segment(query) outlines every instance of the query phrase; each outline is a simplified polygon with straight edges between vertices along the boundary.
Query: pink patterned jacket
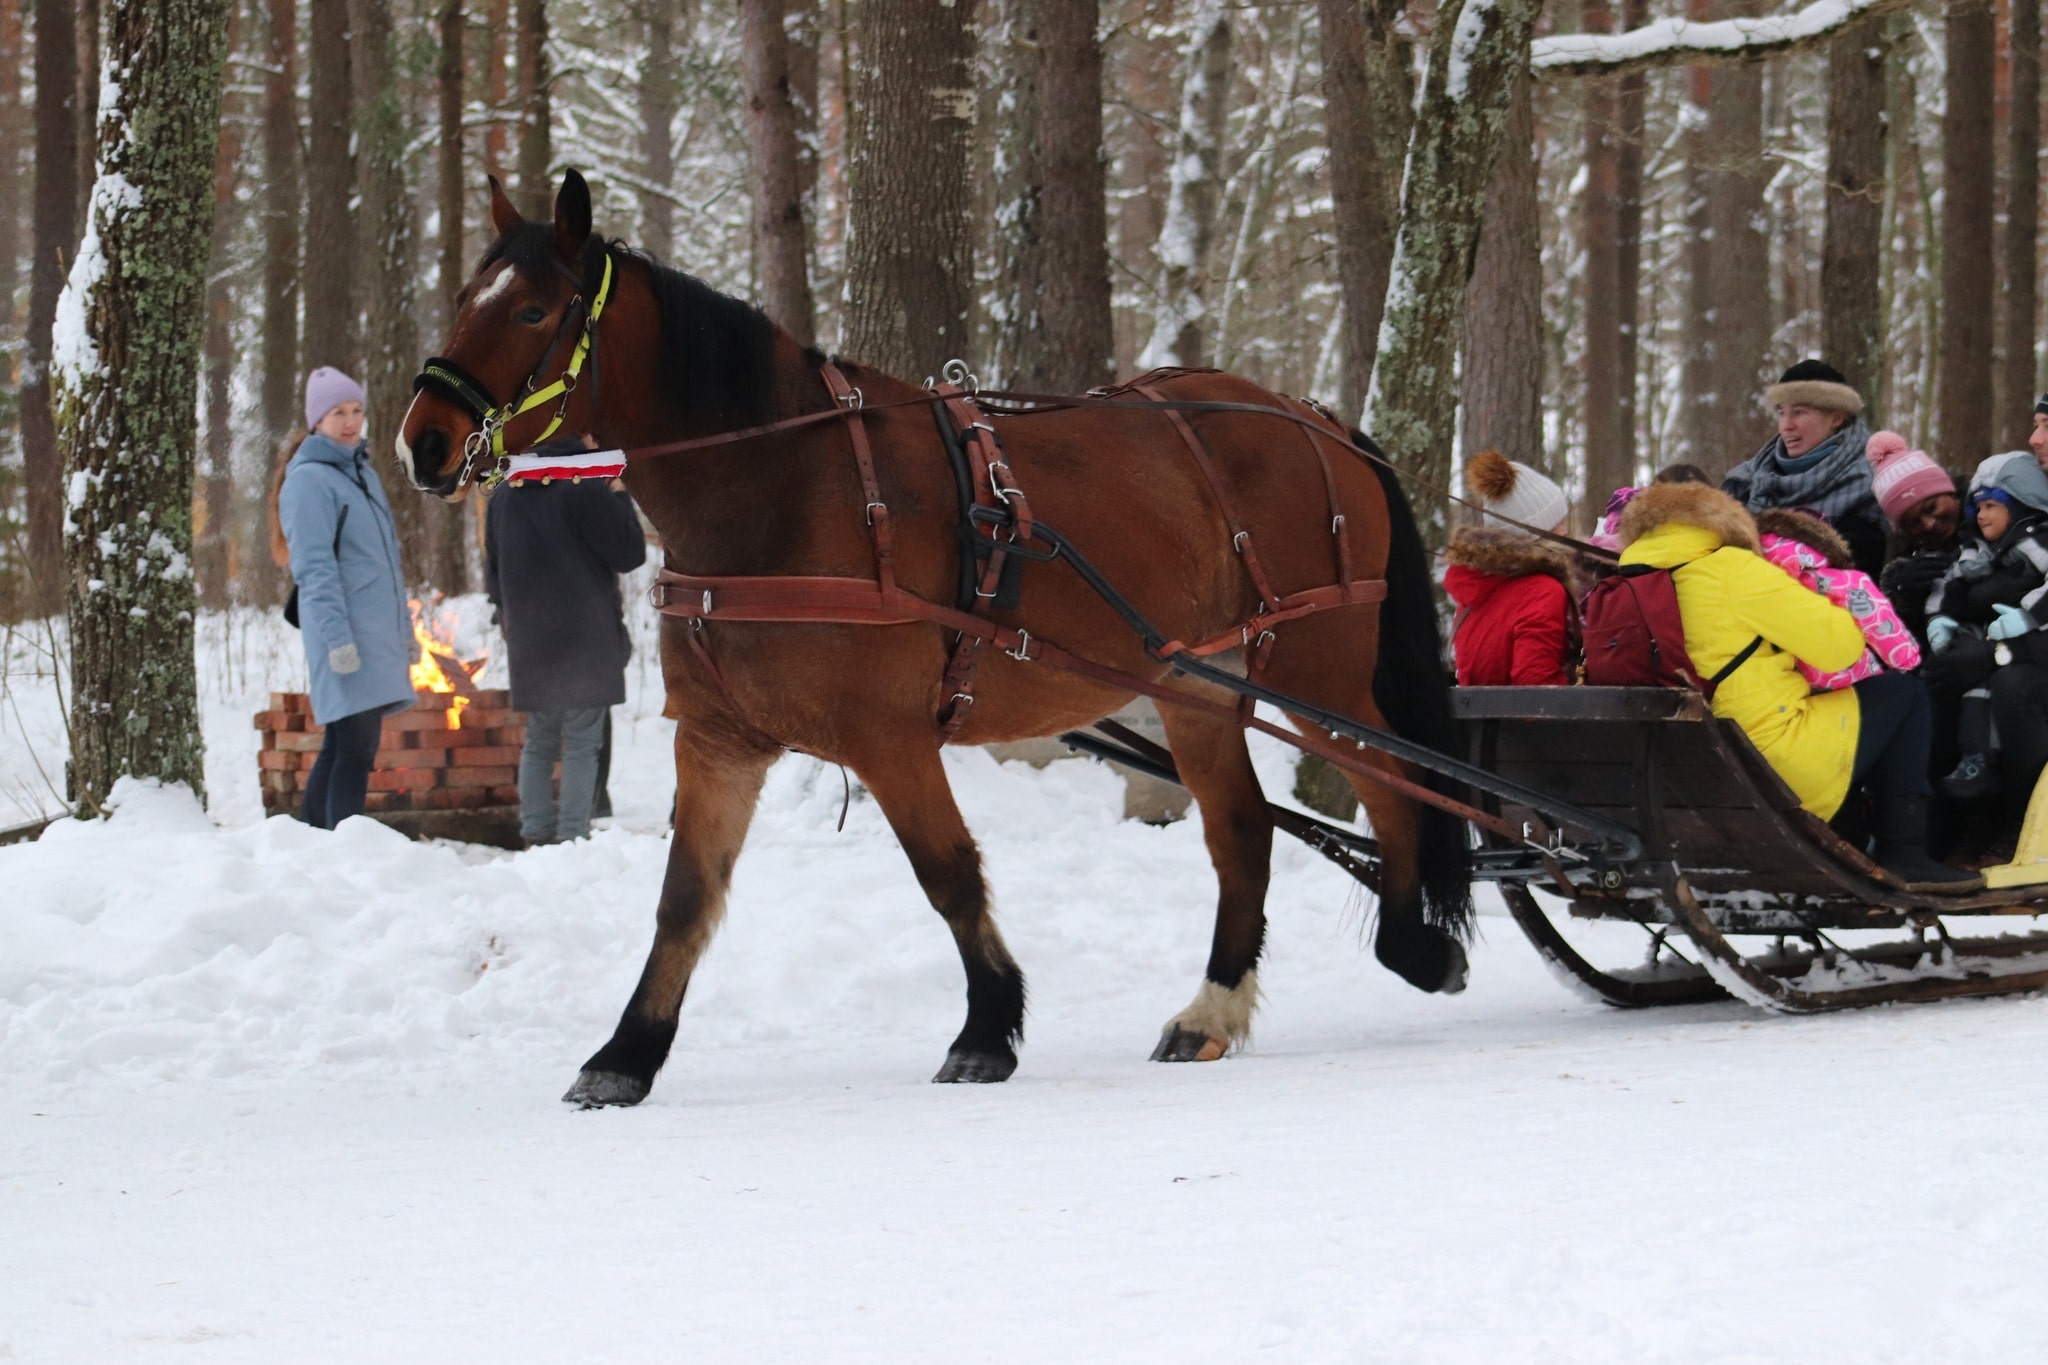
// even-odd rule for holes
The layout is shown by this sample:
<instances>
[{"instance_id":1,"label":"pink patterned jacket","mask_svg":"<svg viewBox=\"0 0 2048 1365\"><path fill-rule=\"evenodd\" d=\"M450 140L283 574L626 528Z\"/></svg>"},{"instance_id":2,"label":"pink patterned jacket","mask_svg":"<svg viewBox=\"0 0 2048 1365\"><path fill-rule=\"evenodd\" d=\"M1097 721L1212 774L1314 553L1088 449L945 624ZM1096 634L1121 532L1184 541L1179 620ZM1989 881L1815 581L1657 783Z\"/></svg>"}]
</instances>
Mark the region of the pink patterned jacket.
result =
<instances>
[{"instance_id":1,"label":"pink patterned jacket","mask_svg":"<svg viewBox=\"0 0 2048 1365\"><path fill-rule=\"evenodd\" d=\"M1917 668L1922 660L1919 645L1874 580L1860 570L1832 567L1819 551L1790 537L1766 533L1760 537L1763 557L1836 605L1848 610L1855 618L1870 647L1857 663L1844 670L1826 672L1800 661L1796 666L1815 691L1836 691L1881 673L1886 666L1901 672Z\"/></svg>"}]
</instances>

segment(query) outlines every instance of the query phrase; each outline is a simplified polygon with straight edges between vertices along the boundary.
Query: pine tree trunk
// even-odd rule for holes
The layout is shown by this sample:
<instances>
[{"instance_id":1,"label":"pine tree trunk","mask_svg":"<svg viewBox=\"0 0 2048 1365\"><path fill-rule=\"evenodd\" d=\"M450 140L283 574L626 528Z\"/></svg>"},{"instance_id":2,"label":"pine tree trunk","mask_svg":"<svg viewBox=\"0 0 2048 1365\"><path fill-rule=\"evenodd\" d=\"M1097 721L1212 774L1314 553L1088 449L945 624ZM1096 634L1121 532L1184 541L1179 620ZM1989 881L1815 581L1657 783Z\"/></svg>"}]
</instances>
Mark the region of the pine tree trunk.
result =
<instances>
[{"instance_id":1,"label":"pine tree trunk","mask_svg":"<svg viewBox=\"0 0 2048 1365\"><path fill-rule=\"evenodd\" d=\"M1943 134L1942 256L1937 435L1939 457L1949 468L1971 469L1990 452L1993 427L1992 400L1993 210L1994 150L1993 144L1994 24L1991 0L1950 0L1945 9L1947 56Z\"/></svg>"},{"instance_id":2,"label":"pine tree trunk","mask_svg":"<svg viewBox=\"0 0 2048 1365\"><path fill-rule=\"evenodd\" d=\"M437 78L439 133L437 192L439 224L438 290L442 304L441 319L444 332L452 324L455 314L455 297L466 280L463 111L465 102L464 57L466 19L463 0L441 0L438 19L439 39Z\"/></svg>"},{"instance_id":3,"label":"pine tree trunk","mask_svg":"<svg viewBox=\"0 0 2048 1365\"><path fill-rule=\"evenodd\" d=\"M90 221L64 300L67 345L57 358L58 401L69 486L65 549L72 658L71 795L81 814L99 814L116 779L129 775L205 789L195 667L191 524L199 330L191 322L202 315L225 49L226 0L113 0L108 38L109 64L124 74L101 126L100 167Z\"/></svg>"},{"instance_id":4,"label":"pine tree trunk","mask_svg":"<svg viewBox=\"0 0 2048 1365\"><path fill-rule=\"evenodd\" d=\"M1462 333L1462 309L1487 190L1516 80L1527 67L1532 28L1541 0L1466 0L1454 10L1446 5L1431 36L1429 69L1408 162L1400 225L1369 406L1372 432L1401 467L1441 487L1448 485L1457 393L1454 350ZM1438 495L1425 493L1417 498L1426 543L1439 547L1445 540L1448 508Z\"/></svg>"},{"instance_id":5,"label":"pine tree trunk","mask_svg":"<svg viewBox=\"0 0 2048 1365\"><path fill-rule=\"evenodd\" d=\"M1685 457L1716 477L1754 453L1772 428L1759 402L1772 330L1768 245L1761 228L1769 166L1763 161L1762 74L1760 65L1694 68L1692 82L1699 126L1690 136L1688 225L1690 232L1686 363L1682 372ZM1736 0L1712 17L1723 18L1757 13L1756 0Z\"/></svg>"},{"instance_id":6,"label":"pine tree trunk","mask_svg":"<svg viewBox=\"0 0 2048 1365\"><path fill-rule=\"evenodd\" d=\"M2038 198L2040 187L2041 63L2040 0L2010 0L2010 116L2008 136L2007 208L2002 299L2002 351L1994 424L2003 447L2024 448L2031 431L2036 374L2035 351L2035 317L2038 292L2037 269Z\"/></svg>"},{"instance_id":7,"label":"pine tree trunk","mask_svg":"<svg viewBox=\"0 0 2048 1365\"><path fill-rule=\"evenodd\" d=\"M1141 369L1163 366L1202 366L1208 364L1205 342L1209 266L1222 179L1222 151L1228 111L1232 32L1223 0L1198 0L1188 19L1176 147L1171 161L1167 205L1155 252L1161 272L1152 336L1137 361Z\"/></svg>"},{"instance_id":8,"label":"pine tree trunk","mask_svg":"<svg viewBox=\"0 0 2048 1365\"><path fill-rule=\"evenodd\" d=\"M22 97L24 58L26 52L22 0L0 0L0 171L17 190L0 203L0 324L12 335L19 320L16 304L21 282L23 214L33 196L21 194L19 187L29 186L33 163L32 131L24 125Z\"/></svg>"},{"instance_id":9,"label":"pine tree trunk","mask_svg":"<svg viewBox=\"0 0 2048 1365\"><path fill-rule=\"evenodd\" d=\"M59 610L64 591L62 464L54 422L50 376L53 320L66 269L78 241L77 147L80 141L74 75L77 57L71 7L60 0L35 0L35 173L29 308L19 396L32 609L40 616Z\"/></svg>"},{"instance_id":10,"label":"pine tree trunk","mask_svg":"<svg viewBox=\"0 0 2048 1365\"><path fill-rule=\"evenodd\" d=\"M520 112L517 175L521 211L529 218L549 219L553 201L550 85L552 76L546 50L549 24L545 0L517 0L517 24L514 49L515 87Z\"/></svg>"},{"instance_id":11,"label":"pine tree trunk","mask_svg":"<svg viewBox=\"0 0 2048 1365\"><path fill-rule=\"evenodd\" d=\"M640 174L650 186L669 188L674 178L673 131L678 105L673 47L675 12L673 0L645 0L640 9L646 52L638 84L638 109L641 125ZM673 203L669 196L651 189L640 192L641 246L658 258L665 259L673 254ZM740 0L743 23L749 5L773 4L775 0Z\"/></svg>"},{"instance_id":12,"label":"pine tree trunk","mask_svg":"<svg viewBox=\"0 0 2048 1365\"><path fill-rule=\"evenodd\" d=\"M1000 97L1003 182L997 186L999 301L995 379L1031 391L1079 392L1112 378L1114 349L1108 272L1106 176L1103 157L1102 56L1096 32L1100 14L1096 0L1004 0L1000 26L1003 89Z\"/></svg>"},{"instance_id":13,"label":"pine tree trunk","mask_svg":"<svg viewBox=\"0 0 2048 1365\"><path fill-rule=\"evenodd\" d=\"M485 134L485 167L487 174L503 182L508 179L508 103L509 95L507 79L508 38L511 32L510 0L487 0L486 29L489 36L488 46L483 54L485 94L493 114Z\"/></svg>"},{"instance_id":14,"label":"pine tree trunk","mask_svg":"<svg viewBox=\"0 0 2048 1365\"><path fill-rule=\"evenodd\" d=\"M263 111L263 180L259 210L263 248L259 380L263 438L260 444L267 453L303 428L301 376L299 369L300 239L303 206L300 132L297 102L297 6L294 0L265 0L268 23ZM245 527L240 573L243 601L266 603L282 600L285 576L270 556L265 480L258 480L242 494Z\"/></svg>"},{"instance_id":15,"label":"pine tree trunk","mask_svg":"<svg viewBox=\"0 0 2048 1365\"><path fill-rule=\"evenodd\" d=\"M1491 448L1540 468L1547 467L1541 420L1544 348L1541 249L1532 83L1526 76L1516 83L1487 195L1466 303L1459 403L1461 447L1467 455Z\"/></svg>"},{"instance_id":16,"label":"pine tree trunk","mask_svg":"<svg viewBox=\"0 0 2048 1365\"><path fill-rule=\"evenodd\" d=\"M214 204L206 288L206 324L202 357L204 456L198 472L199 496L195 505L192 562L201 606L221 610L231 602L233 457L234 453L232 385L235 360L232 327L234 300L229 268L235 225L233 214L241 134L239 123L223 117L216 154L213 181ZM231 52L236 45L239 15L229 12L227 46Z\"/></svg>"},{"instance_id":17,"label":"pine tree trunk","mask_svg":"<svg viewBox=\"0 0 2048 1365\"><path fill-rule=\"evenodd\" d=\"M353 286L357 270L356 227L350 205L355 189L351 130L353 110L348 0L310 0L308 44L309 85L305 251L302 285L304 293L303 369L332 366L348 371L359 369L360 348Z\"/></svg>"},{"instance_id":18,"label":"pine tree trunk","mask_svg":"<svg viewBox=\"0 0 2048 1365\"><path fill-rule=\"evenodd\" d=\"M1584 82L1585 185L1581 215L1581 243L1584 261L1584 342L1582 354L1582 423L1585 465L1580 507L1596 515L1614 488L1635 482L1627 447L1623 394L1621 295L1620 156L1621 146L1619 77L1592 77ZM1580 10L1583 32L1605 34L1614 31L1614 13L1607 0L1587 0Z\"/></svg>"},{"instance_id":19,"label":"pine tree trunk","mask_svg":"<svg viewBox=\"0 0 2048 1365\"><path fill-rule=\"evenodd\" d=\"M1863 397L1873 418L1882 410L1884 355L1880 272L1872 267L1882 253L1886 123L1872 112L1884 108L1886 59L1883 18L1858 23L1830 44L1828 63L1828 158L1826 214L1821 265L1822 354Z\"/></svg>"},{"instance_id":20,"label":"pine tree trunk","mask_svg":"<svg viewBox=\"0 0 2048 1365\"><path fill-rule=\"evenodd\" d=\"M752 184L752 235L760 282L760 303L767 315L808 346L815 337L814 303L809 281L807 238L798 153L796 113L790 86L784 0L740 0L742 81L746 102L746 125Z\"/></svg>"},{"instance_id":21,"label":"pine tree trunk","mask_svg":"<svg viewBox=\"0 0 2048 1365\"><path fill-rule=\"evenodd\" d=\"M847 301L844 349L850 356L906 377L932 376L947 359L966 356L972 335L973 259L968 207L977 21L973 0L936 8L926 0L863 0L850 19L859 54L853 102Z\"/></svg>"},{"instance_id":22,"label":"pine tree trunk","mask_svg":"<svg viewBox=\"0 0 2048 1365\"><path fill-rule=\"evenodd\" d=\"M1621 410L1621 465L1634 477L1639 451L1638 419L1640 276L1643 204L1646 75L1638 70L1620 78L1616 103L1616 294L1618 331L1617 364L1619 406ZM1622 0L1623 29L1638 29L1649 21L1648 0ZM1602 510L1596 506L1585 513L1589 518Z\"/></svg>"},{"instance_id":23,"label":"pine tree trunk","mask_svg":"<svg viewBox=\"0 0 2048 1365\"><path fill-rule=\"evenodd\" d=\"M1361 414L1374 366L1400 208L1401 185L1412 101L1408 43L1394 35L1404 7L1398 0L1318 0L1338 275L1342 294L1344 355L1338 402L1347 417Z\"/></svg>"},{"instance_id":24,"label":"pine tree trunk","mask_svg":"<svg viewBox=\"0 0 2048 1365\"><path fill-rule=\"evenodd\" d=\"M814 211L813 201L819 176L820 128L820 46L821 42L819 0L788 0L786 26L791 95L794 106L798 143L798 180L808 210Z\"/></svg>"},{"instance_id":25,"label":"pine tree trunk","mask_svg":"<svg viewBox=\"0 0 2048 1365\"><path fill-rule=\"evenodd\" d=\"M77 0L73 24L76 65L74 78L77 93L75 98L77 138L75 153L76 222L83 224L88 210L88 199L96 177L96 138L99 125L103 18L100 0Z\"/></svg>"}]
</instances>

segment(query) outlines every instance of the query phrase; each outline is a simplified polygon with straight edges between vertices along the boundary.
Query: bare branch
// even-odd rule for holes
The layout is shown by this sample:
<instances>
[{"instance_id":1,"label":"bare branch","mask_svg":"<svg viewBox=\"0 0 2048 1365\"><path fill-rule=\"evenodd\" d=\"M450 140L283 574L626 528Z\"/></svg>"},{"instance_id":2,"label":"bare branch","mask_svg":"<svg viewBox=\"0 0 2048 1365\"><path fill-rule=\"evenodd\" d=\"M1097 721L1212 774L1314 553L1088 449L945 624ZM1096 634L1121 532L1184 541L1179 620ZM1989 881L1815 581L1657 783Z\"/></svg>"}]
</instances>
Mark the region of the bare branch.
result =
<instances>
[{"instance_id":1,"label":"bare branch","mask_svg":"<svg viewBox=\"0 0 2048 1365\"><path fill-rule=\"evenodd\" d=\"M1913 0L1819 0L1786 15L1703 22L1664 18L1625 33L1556 35L1533 42L1531 64L1538 79L1614 75L1669 66L1735 63L1796 52L1822 46L1838 33L1861 20L1908 7Z\"/></svg>"}]
</instances>

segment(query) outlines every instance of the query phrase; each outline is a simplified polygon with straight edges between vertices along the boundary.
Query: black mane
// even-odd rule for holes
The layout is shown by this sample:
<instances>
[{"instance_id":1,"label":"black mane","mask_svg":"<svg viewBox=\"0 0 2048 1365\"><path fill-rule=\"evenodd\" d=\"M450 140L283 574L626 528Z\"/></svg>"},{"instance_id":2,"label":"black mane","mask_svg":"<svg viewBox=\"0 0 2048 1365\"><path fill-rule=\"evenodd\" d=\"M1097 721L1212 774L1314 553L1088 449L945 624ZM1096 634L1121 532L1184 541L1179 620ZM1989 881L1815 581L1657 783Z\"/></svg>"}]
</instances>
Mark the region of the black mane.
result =
<instances>
[{"instance_id":1,"label":"black mane","mask_svg":"<svg viewBox=\"0 0 2048 1365\"><path fill-rule=\"evenodd\" d=\"M622 242L591 237L586 244L580 271L585 298L593 292L601 275L603 253L609 250L617 261L635 261L650 271L661 327L657 364L665 397L695 425L711 430L735 429L771 420L775 325L761 310ZM545 221L520 224L487 249L478 266L478 272L502 259L535 278L560 268L554 252L553 226ZM821 365L826 357L814 348L806 348L806 360Z\"/></svg>"}]
</instances>

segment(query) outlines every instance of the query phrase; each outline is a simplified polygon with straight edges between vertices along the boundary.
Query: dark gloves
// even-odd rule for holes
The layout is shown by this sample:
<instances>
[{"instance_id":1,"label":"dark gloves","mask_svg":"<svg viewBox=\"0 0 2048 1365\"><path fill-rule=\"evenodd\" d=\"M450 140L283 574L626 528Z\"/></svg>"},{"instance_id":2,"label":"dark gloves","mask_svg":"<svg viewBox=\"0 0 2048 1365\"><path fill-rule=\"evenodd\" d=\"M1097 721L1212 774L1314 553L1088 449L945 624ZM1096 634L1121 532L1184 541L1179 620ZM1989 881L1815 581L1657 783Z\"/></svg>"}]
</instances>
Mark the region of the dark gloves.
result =
<instances>
[{"instance_id":1,"label":"dark gloves","mask_svg":"<svg viewBox=\"0 0 2048 1365\"><path fill-rule=\"evenodd\" d=\"M1880 587L1895 606L1906 605L1917 614L1923 610L1927 598L1950 566L1935 555L1910 555L1894 561L1885 567L1880 579Z\"/></svg>"},{"instance_id":2,"label":"dark gloves","mask_svg":"<svg viewBox=\"0 0 2048 1365\"><path fill-rule=\"evenodd\" d=\"M1987 678L1995 667L1991 643L1974 635L1959 635L1947 650L1928 656L1919 671L1932 694L1958 697Z\"/></svg>"}]
</instances>

